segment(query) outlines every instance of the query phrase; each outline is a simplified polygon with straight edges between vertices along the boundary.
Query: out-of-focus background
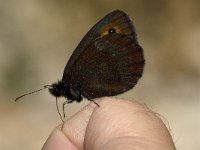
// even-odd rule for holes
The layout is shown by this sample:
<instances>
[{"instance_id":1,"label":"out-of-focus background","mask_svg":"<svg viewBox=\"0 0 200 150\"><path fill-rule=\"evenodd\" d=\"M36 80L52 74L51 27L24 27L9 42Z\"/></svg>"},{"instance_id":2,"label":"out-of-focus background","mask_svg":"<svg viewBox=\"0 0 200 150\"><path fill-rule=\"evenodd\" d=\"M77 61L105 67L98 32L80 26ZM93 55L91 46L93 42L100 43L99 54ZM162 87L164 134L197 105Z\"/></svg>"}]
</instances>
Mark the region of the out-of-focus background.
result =
<instances>
[{"instance_id":1,"label":"out-of-focus background","mask_svg":"<svg viewBox=\"0 0 200 150\"><path fill-rule=\"evenodd\" d=\"M10 149L31 150L40 149L52 130L61 122L56 110L55 103L55 98L48 94L47 90L38 93L27 97L16 103L13 100L18 96L25 93L39 88L46 84L50 84L61 78L65 66L71 54L87 31L100 19L109 12L115 9L121 9L128 13L134 22L138 36L139 42L144 49L146 61L144 75L135 88L124 94L117 96L119 97L133 99L145 104L161 115L164 121L169 128L176 145L177 149L188 150L199 150L200 146L199 142L200 136L200 1L194 0L170 0L166 1L162 0L153 0L149 1L141 0L98 0L94 1L90 0L70 0L66 1L50 0L0 0L0 65L1 69L0 78L0 149L8 150ZM72 103L66 106L66 113L68 117L75 113L81 108L89 102L84 100L81 104ZM64 102L64 99L59 99L60 103Z\"/></svg>"}]
</instances>

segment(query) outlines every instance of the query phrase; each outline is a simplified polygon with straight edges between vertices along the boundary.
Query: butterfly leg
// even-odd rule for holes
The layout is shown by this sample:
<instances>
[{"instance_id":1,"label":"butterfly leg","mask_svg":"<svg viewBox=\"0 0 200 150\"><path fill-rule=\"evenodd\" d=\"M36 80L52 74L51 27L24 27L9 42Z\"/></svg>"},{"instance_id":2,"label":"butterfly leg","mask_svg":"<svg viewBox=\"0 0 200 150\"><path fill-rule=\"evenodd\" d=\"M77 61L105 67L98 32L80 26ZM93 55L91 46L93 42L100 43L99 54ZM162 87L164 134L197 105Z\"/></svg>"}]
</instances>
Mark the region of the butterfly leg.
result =
<instances>
[{"instance_id":1,"label":"butterfly leg","mask_svg":"<svg viewBox=\"0 0 200 150\"><path fill-rule=\"evenodd\" d=\"M59 110L57 96L56 98L56 107L59 115L62 121L62 125L61 129L63 129L64 123L64 121L61 114Z\"/></svg>"},{"instance_id":2,"label":"butterfly leg","mask_svg":"<svg viewBox=\"0 0 200 150\"><path fill-rule=\"evenodd\" d=\"M101 106L91 98L90 97L85 91L84 93L85 97L90 101L91 101L99 107Z\"/></svg>"},{"instance_id":3,"label":"butterfly leg","mask_svg":"<svg viewBox=\"0 0 200 150\"><path fill-rule=\"evenodd\" d=\"M100 107L100 105L92 99L89 99L89 101L91 101L99 107Z\"/></svg>"},{"instance_id":4,"label":"butterfly leg","mask_svg":"<svg viewBox=\"0 0 200 150\"><path fill-rule=\"evenodd\" d=\"M66 115L65 114L65 105L69 103L72 103L74 101L72 100L68 101L65 101L63 104L63 119L65 120Z\"/></svg>"}]
</instances>

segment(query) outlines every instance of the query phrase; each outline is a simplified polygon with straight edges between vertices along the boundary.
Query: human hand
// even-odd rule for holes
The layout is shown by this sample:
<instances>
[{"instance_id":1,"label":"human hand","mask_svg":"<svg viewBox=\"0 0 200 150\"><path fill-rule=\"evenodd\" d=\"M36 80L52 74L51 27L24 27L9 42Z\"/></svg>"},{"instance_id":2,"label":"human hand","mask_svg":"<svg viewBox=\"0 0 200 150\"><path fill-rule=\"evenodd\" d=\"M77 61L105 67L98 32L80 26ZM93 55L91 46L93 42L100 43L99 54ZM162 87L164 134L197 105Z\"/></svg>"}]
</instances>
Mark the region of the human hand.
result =
<instances>
[{"instance_id":1,"label":"human hand","mask_svg":"<svg viewBox=\"0 0 200 150\"><path fill-rule=\"evenodd\" d=\"M92 102L77 113L66 121L63 127L63 130L61 130L61 125L57 127L49 137L41 150L84 150L82 149L91 150L154 150L176 150L170 134L166 127L159 117L153 112L145 106L133 101L126 100L107 97L103 97L105 98L98 99L97 102L100 106L100 107L97 106Z\"/></svg>"}]
</instances>

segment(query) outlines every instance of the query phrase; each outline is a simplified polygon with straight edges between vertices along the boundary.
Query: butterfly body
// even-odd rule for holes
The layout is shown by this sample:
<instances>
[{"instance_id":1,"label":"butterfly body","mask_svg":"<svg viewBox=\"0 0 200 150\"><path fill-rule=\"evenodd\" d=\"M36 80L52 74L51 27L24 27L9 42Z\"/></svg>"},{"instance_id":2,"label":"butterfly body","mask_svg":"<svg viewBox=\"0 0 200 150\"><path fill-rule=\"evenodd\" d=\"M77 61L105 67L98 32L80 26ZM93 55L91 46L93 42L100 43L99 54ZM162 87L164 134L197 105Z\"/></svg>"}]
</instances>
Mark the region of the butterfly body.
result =
<instances>
[{"instance_id":1,"label":"butterfly body","mask_svg":"<svg viewBox=\"0 0 200 150\"><path fill-rule=\"evenodd\" d=\"M112 12L107 15L93 26L84 37L79 44L73 53L68 62L64 70L63 77L61 80L56 83L52 84L49 88L49 92L56 97L65 97L70 102L76 101L80 102L84 97L90 100L96 98L106 96L111 96L119 94L129 90L134 87L140 77L142 76L144 64L144 60L143 51L140 45L138 44L135 31L132 22L128 16L123 11L117 10Z\"/></svg>"},{"instance_id":2,"label":"butterfly body","mask_svg":"<svg viewBox=\"0 0 200 150\"><path fill-rule=\"evenodd\" d=\"M66 98L70 101L75 101L79 102L83 99L79 90L75 90L73 89L68 85L62 81L58 81L57 83L52 84L50 88L49 87L49 92L56 97L60 97L62 96Z\"/></svg>"}]
</instances>

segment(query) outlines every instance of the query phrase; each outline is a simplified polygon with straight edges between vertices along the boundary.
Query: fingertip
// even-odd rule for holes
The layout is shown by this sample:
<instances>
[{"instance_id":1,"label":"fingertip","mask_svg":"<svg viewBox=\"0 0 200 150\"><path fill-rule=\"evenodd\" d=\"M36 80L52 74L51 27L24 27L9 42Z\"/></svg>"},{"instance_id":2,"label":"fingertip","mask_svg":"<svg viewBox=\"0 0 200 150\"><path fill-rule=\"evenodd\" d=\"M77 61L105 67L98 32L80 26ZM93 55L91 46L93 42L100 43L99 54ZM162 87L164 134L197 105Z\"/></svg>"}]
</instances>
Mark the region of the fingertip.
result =
<instances>
[{"instance_id":1,"label":"fingertip","mask_svg":"<svg viewBox=\"0 0 200 150\"><path fill-rule=\"evenodd\" d=\"M173 147L173 141L170 134L168 130L160 118L152 111L145 105L137 102L123 99L119 99L111 97L104 97L99 102L100 108L95 108L92 114L86 131L85 140L85 149L99 149L109 141L120 137L124 137L128 136L133 137L141 137L147 140L153 140L155 145L159 146L164 145Z\"/></svg>"},{"instance_id":2,"label":"fingertip","mask_svg":"<svg viewBox=\"0 0 200 150\"><path fill-rule=\"evenodd\" d=\"M65 136L63 132L62 132L60 127L57 127L51 134L48 138L44 145L43 144L42 150L61 150L65 149L72 150L77 150L76 146L70 141L68 137L66 137L66 134Z\"/></svg>"},{"instance_id":3,"label":"fingertip","mask_svg":"<svg viewBox=\"0 0 200 150\"><path fill-rule=\"evenodd\" d=\"M93 111L96 106L95 104L91 103L90 104L81 109L81 110L65 121L64 124L61 124L55 128L55 129L51 134L43 146L42 150L54 150L67 149L72 150L81 149L83 146L85 132L88 122Z\"/></svg>"}]
</instances>

